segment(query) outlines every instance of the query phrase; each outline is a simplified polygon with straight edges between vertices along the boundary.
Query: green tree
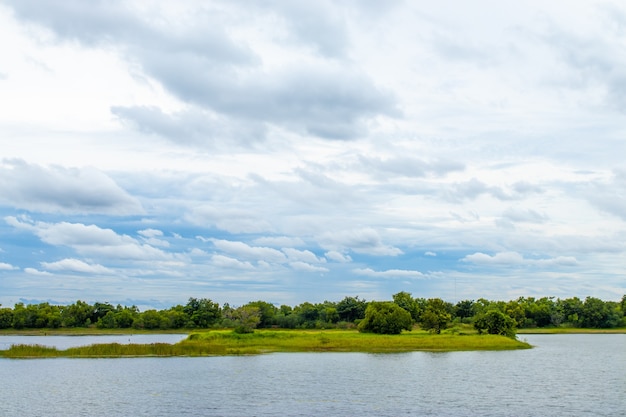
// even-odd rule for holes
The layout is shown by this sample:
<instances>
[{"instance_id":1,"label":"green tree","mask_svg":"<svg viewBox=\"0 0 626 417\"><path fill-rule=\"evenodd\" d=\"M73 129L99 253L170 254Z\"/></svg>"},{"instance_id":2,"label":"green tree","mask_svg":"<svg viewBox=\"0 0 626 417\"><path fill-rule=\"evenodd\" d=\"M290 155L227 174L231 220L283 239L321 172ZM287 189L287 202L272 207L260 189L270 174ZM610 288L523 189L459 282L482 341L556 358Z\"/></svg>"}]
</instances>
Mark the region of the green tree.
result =
<instances>
[{"instance_id":1,"label":"green tree","mask_svg":"<svg viewBox=\"0 0 626 417\"><path fill-rule=\"evenodd\" d=\"M253 305L245 305L230 311L231 318L235 324L234 332L238 333L252 333L257 326L261 323L262 312L260 307Z\"/></svg>"},{"instance_id":2,"label":"green tree","mask_svg":"<svg viewBox=\"0 0 626 417\"><path fill-rule=\"evenodd\" d=\"M419 320L421 311L419 306L416 300L412 297L411 293L403 291L392 295L393 302L405 310L411 315L413 322L417 322Z\"/></svg>"},{"instance_id":3,"label":"green tree","mask_svg":"<svg viewBox=\"0 0 626 417\"><path fill-rule=\"evenodd\" d=\"M218 322L222 318L221 311L219 304L213 302L209 299L204 298L198 299L192 297L183 308L184 312L189 316L191 322L195 326L201 328L207 328Z\"/></svg>"},{"instance_id":4,"label":"green tree","mask_svg":"<svg viewBox=\"0 0 626 417\"><path fill-rule=\"evenodd\" d=\"M9 308L1 308L0 311L0 329L6 329L12 327L13 323L13 310Z\"/></svg>"},{"instance_id":5,"label":"green tree","mask_svg":"<svg viewBox=\"0 0 626 417\"><path fill-rule=\"evenodd\" d=\"M424 311L421 316L421 320L420 325L422 329L427 330L432 333L440 334L441 330L446 328L451 319L451 315L449 312L449 304L439 298L430 298L427 303Z\"/></svg>"},{"instance_id":6,"label":"green tree","mask_svg":"<svg viewBox=\"0 0 626 417\"><path fill-rule=\"evenodd\" d=\"M275 324L275 317L278 309L272 304L264 301L258 300L259 301L249 302L246 306L258 308L260 316L260 321L257 327L266 328L270 327Z\"/></svg>"},{"instance_id":7,"label":"green tree","mask_svg":"<svg viewBox=\"0 0 626 417\"><path fill-rule=\"evenodd\" d=\"M399 334L404 330L411 330L412 326L412 319L410 313L405 310L393 302L370 302L366 309L364 319L359 323L358 328L360 332L368 332L384 334Z\"/></svg>"},{"instance_id":8,"label":"green tree","mask_svg":"<svg viewBox=\"0 0 626 417\"><path fill-rule=\"evenodd\" d=\"M98 328L111 329L119 327L115 318L115 313L112 311L108 311L103 317L99 318L97 322L96 323L96 327Z\"/></svg>"},{"instance_id":9,"label":"green tree","mask_svg":"<svg viewBox=\"0 0 626 417\"><path fill-rule=\"evenodd\" d=\"M582 314L582 323L583 327L596 328L607 328L616 327L620 325L622 317L621 311L617 307L617 302L613 307L613 303L605 302L600 299L593 297L587 297L584 302Z\"/></svg>"},{"instance_id":10,"label":"green tree","mask_svg":"<svg viewBox=\"0 0 626 417\"><path fill-rule=\"evenodd\" d=\"M566 324L573 327L581 327L581 321L583 313L584 302L577 297L574 297L561 300L557 300L557 305L563 315L563 319Z\"/></svg>"},{"instance_id":11,"label":"green tree","mask_svg":"<svg viewBox=\"0 0 626 417\"><path fill-rule=\"evenodd\" d=\"M305 302L295 307L294 310L294 314L297 314L302 327L307 328L315 328L317 322L320 316L320 312L317 307L313 304L309 302Z\"/></svg>"},{"instance_id":12,"label":"green tree","mask_svg":"<svg viewBox=\"0 0 626 417\"><path fill-rule=\"evenodd\" d=\"M457 302L454 312L455 316L462 319L466 319L472 317L474 314L473 308L474 304L474 300L465 300Z\"/></svg>"},{"instance_id":13,"label":"green tree","mask_svg":"<svg viewBox=\"0 0 626 417\"><path fill-rule=\"evenodd\" d=\"M128 328L132 327L135 320L139 314L138 308L136 306L126 307L122 307L121 305L117 305L114 316L117 327L124 328Z\"/></svg>"},{"instance_id":14,"label":"green tree","mask_svg":"<svg viewBox=\"0 0 626 417\"><path fill-rule=\"evenodd\" d=\"M338 302L336 306L340 321L352 322L363 319L365 317L365 313L367 306L367 302L357 297L345 297L342 301Z\"/></svg>"},{"instance_id":15,"label":"green tree","mask_svg":"<svg viewBox=\"0 0 626 417\"><path fill-rule=\"evenodd\" d=\"M158 329L163 329L167 327L168 320L158 311L154 309L150 309L145 311L140 314L138 319L133 322L133 327L143 329L147 329L151 330Z\"/></svg>"},{"instance_id":16,"label":"green tree","mask_svg":"<svg viewBox=\"0 0 626 417\"><path fill-rule=\"evenodd\" d=\"M62 318L63 326L68 327L83 327L88 326L91 322L90 318L93 313L93 307L85 302L78 299L75 303L65 307L63 309L61 314Z\"/></svg>"},{"instance_id":17,"label":"green tree","mask_svg":"<svg viewBox=\"0 0 626 417\"><path fill-rule=\"evenodd\" d=\"M493 309L481 314L474 320L474 327L481 333L504 335L508 337L515 338L516 327L515 326L515 320L509 316L496 309Z\"/></svg>"}]
</instances>

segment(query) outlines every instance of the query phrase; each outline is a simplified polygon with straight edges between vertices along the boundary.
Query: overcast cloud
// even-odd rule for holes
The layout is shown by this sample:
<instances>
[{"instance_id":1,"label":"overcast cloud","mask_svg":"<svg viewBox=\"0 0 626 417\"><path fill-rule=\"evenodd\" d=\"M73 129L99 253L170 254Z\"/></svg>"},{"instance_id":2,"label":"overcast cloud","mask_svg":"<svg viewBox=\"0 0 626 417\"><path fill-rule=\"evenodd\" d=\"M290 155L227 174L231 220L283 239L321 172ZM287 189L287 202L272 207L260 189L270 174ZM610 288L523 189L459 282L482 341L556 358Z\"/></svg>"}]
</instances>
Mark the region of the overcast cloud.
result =
<instances>
[{"instance_id":1,"label":"overcast cloud","mask_svg":"<svg viewBox=\"0 0 626 417\"><path fill-rule=\"evenodd\" d=\"M366 299L388 299L398 291L450 300L485 298L506 300L520 296L592 296L618 300L626 291L626 187L624 123L626 108L626 59L622 50L626 7L607 1L450 2L299 1L267 0L247 4L227 1L67 1L0 0L0 229L0 304L11 305L22 300L131 302L146 308L184 303L191 296L237 305L254 300L293 305L358 295Z\"/></svg>"}]
</instances>

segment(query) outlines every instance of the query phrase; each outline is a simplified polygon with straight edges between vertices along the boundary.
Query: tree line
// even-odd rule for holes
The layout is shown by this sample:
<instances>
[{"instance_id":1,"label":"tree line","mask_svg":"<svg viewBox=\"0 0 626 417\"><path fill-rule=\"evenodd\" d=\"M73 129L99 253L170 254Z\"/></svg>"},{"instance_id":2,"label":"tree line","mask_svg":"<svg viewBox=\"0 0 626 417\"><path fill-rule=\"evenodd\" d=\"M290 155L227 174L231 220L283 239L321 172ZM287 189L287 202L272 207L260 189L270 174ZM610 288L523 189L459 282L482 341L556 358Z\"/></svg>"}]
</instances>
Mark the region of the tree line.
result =
<instances>
[{"instance_id":1,"label":"tree line","mask_svg":"<svg viewBox=\"0 0 626 417\"><path fill-rule=\"evenodd\" d=\"M0 329L24 329L90 327L105 329L129 328L154 330L181 329L231 328L240 333L252 332L257 328L315 329L338 328L357 328L362 332L397 333L417 327L436 333L460 323L473 325L479 332L514 336L516 328L550 327L603 328L626 327L626 295L619 301L604 301L596 297L556 299L552 297L520 297L512 301L464 300L454 304L438 298L417 298L403 291L393 295L391 301L367 301L358 297L348 296L337 302L325 301L321 303L305 302L294 307L283 305L279 306L263 301L253 301L238 307L231 306L227 303L222 306L208 298L190 298L186 304L160 310L152 309L141 311L135 306L131 307L98 302L91 304L80 300L70 305L55 305L48 303L30 304L18 303L12 308L0 306Z\"/></svg>"}]
</instances>

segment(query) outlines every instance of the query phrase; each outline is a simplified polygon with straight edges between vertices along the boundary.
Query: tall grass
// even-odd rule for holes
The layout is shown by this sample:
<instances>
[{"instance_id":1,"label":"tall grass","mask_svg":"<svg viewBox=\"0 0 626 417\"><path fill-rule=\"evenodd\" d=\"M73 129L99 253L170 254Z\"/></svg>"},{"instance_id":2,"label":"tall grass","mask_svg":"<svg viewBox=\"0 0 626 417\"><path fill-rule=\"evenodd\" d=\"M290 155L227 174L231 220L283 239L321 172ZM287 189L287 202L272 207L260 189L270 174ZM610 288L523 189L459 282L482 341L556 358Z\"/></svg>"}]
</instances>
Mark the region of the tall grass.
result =
<instances>
[{"instance_id":1,"label":"tall grass","mask_svg":"<svg viewBox=\"0 0 626 417\"><path fill-rule=\"evenodd\" d=\"M433 335L411 332L398 335L383 335L362 333L352 330L330 330L326 331L314 330L259 330L249 334L237 334L230 330L193 333L187 339L175 344L158 343L150 344L98 344L59 350L38 345L15 345L5 351L0 352L1 356L9 358L54 357L121 357L144 356L196 356L257 354L275 352L366 352L375 353L421 351L506 350L511 349L530 348L528 344L502 336L490 335L457 335L451 334Z\"/></svg>"}]
</instances>

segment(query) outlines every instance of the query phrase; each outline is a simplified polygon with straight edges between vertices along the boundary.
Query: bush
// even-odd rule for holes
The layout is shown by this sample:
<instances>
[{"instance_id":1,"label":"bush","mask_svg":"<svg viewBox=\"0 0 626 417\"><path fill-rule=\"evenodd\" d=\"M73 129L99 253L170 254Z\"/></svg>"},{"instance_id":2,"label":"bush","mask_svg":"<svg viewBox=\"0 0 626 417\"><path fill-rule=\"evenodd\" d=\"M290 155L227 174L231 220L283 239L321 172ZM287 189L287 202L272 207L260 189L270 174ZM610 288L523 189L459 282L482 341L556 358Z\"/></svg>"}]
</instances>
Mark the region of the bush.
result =
<instances>
[{"instance_id":1,"label":"bush","mask_svg":"<svg viewBox=\"0 0 626 417\"><path fill-rule=\"evenodd\" d=\"M369 332L383 334L399 334L404 330L411 330L412 326L412 319L410 313L396 304L391 302L370 302L365 312L365 318L359 323L358 328L360 332Z\"/></svg>"},{"instance_id":2,"label":"bush","mask_svg":"<svg viewBox=\"0 0 626 417\"><path fill-rule=\"evenodd\" d=\"M484 333L502 335L513 338L515 338L515 321L514 319L498 310L492 309L476 318L474 326L481 334Z\"/></svg>"}]
</instances>

